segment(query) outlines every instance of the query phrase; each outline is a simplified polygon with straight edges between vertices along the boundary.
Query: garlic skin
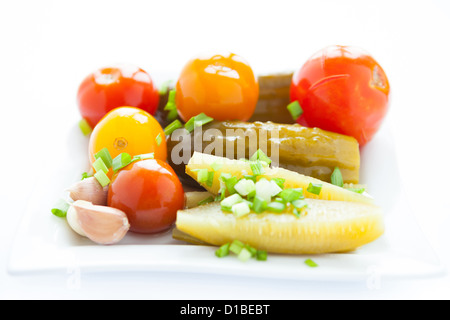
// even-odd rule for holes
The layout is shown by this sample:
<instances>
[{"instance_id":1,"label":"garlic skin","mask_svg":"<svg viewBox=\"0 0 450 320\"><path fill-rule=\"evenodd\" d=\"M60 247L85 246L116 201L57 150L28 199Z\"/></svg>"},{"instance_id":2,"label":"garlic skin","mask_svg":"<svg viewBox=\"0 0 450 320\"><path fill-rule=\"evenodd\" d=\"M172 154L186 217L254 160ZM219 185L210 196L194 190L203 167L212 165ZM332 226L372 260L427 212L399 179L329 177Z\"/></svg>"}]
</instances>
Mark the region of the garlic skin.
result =
<instances>
[{"instance_id":1,"label":"garlic skin","mask_svg":"<svg viewBox=\"0 0 450 320\"><path fill-rule=\"evenodd\" d=\"M85 179L78 182L68 189L69 194L70 198L74 201L82 200L90 202L95 205L99 205L106 206L107 204L108 191L109 187L102 187L95 177L91 177Z\"/></svg>"},{"instance_id":2,"label":"garlic skin","mask_svg":"<svg viewBox=\"0 0 450 320\"><path fill-rule=\"evenodd\" d=\"M75 209L79 225L84 234L95 243L103 245L110 245L115 244L121 241L130 229L130 225L126 214L122 211L115 208L104 206L95 205L87 201L79 200L74 202L72 206Z\"/></svg>"},{"instance_id":3,"label":"garlic skin","mask_svg":"<svg viewBox=\"0 0 450 320\"><path fill-rule=\"evenodd\" d=\"M78 219L78 215L76 209L71 205L67 213L66 218L69 225L72 229L74 231L78 234L83 237L86 237L86 235L82 229L79 223Z\"/></svg>"}]
</instances>

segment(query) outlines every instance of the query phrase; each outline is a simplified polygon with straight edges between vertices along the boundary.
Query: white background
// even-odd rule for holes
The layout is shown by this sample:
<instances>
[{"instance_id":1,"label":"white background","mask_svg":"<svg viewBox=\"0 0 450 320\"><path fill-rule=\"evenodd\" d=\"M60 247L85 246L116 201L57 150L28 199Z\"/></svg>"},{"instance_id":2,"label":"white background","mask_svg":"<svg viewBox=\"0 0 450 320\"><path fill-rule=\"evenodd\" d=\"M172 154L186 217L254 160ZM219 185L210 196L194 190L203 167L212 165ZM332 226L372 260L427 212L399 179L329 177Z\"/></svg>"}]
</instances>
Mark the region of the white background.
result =
<instances>
[{"instance_id":1,"label":"white background","mask_svg":"<svg viewBox=\"0 0 450 320\"><path fill-rule=\"evenodd\" d=\"M167 80L168 75L175 78L185 62L193 55L206 50L227 50L236 52L248 60L256 73L297 69L316 51L330 44L357 45L369 51L381 64L389 77L392 89L392 102L389 114L397 150L399 171L412 208L411 219L416 219L444 263L450 263L449 244L450 210L448 205L450 176L449 149L450 35L450 1L234 1L60 1L2 1L0 5L0 146L1 153L0 214L0 299L103 298L173 299L301 299L330 298L359 299L371 298L404 299L450 298L450 280L448 276L440 278L394 281L382 280L380 289L372 290L364 283L309 283L282 281L265 281L165 273L109 274L83 275L80 285L75 289L68 284L68 275L10 276L6 270L8 256L15 232L32 191L31 187L46 163L58 161L59 131L78 120L75 98L77 87L85 75L97 68L115 62L135 63L149 72L157 82Z\"/></svg>"}]
</instances>

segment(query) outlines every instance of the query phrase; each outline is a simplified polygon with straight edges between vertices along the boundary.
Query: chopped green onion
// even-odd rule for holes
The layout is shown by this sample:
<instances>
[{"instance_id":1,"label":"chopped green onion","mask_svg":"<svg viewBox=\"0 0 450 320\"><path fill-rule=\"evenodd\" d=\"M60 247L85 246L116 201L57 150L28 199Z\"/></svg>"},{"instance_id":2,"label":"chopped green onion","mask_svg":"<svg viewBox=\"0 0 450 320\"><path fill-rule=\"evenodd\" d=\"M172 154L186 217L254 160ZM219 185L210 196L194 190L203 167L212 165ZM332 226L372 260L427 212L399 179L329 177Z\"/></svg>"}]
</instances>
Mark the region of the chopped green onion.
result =
<instances>
[{"instance_id":1,"label":"chopped green onion","mask_svg":"<svg viewBox=\"0 0 450 320\"><path fill-rule=\"evenodd\" d=\"M129 165L132 161L131 155L127 153L122 153L117 156L117 157L113 159L112 166L113 170L116 172Z\"/></svg>"},{"instance_id":2,"label":"chopped green onion","mask_svg":"<svg viewBox=\"0 0 450 320\"><path fill-rule=\"evenodd\" d=\"M162 142L162 139L161 134L158 134L155 139L155 140L157 144L157 146L160 146Z\"/></svg>"},{"instance_id":3,"label":"chopped green onion","mask_svg":"<svg viewBox=\"0 0 450 320\"><path fill-rule=\"evenodd\" d=\"M274 181L281 189L285 189L284 188L285 179L281 178L274 178L270 181Z\"/></svg>"},{"instance_id":4,"label":"chopped green onion","mask_svg":"<svg viewBox=\"0 0 450 320\"><path fill-rule=\"evenodd\" d=\"M347 190L361 194L365 192L365 188L346 188Z\"/></svg>"},{"instance_id":5,"label":"chopped green onion","mask_svg":"<svg viewBox=\"0 0 450 320\"><path fill-rule=\"evenodd\" d=\"M171 85L174 81L172 80L168 80L161 84L159 91L159 94L162 95L166 94L169 89Z\"/></svg>"},{"instance_id":6,"label":"chopped green onion","mask_svg":"<svg viewBox=\"0 0 450 320\"><path fill-rule=\"evenodd\" d=\"M246 196L255 191L255 183L252 181L254 180L241 179L234 185L234 189L242 196Z\"/></svg>"},{"instance_id":7,"label":"chopped green onion","mask_svg":"<svg viewBox=\"0 0 450 320\"><path fill-rule=\"evenodd\" d=\"M247 200L251 202L252 202L256 195L256 189L254 189L254 190L250 192L247 196ZM253 206L253 203L252 204Z\"/></svg>"},{"instance_id":8,"label":"chopped green onion","mask_svg":"<svg viewBox=\"0 0 450 320\"><path fill-rule=\"evenodd\" d=\"M267 251L261 250L257 250L256 255L256 259L259 261L266 261L267 259Z\"/></svg>"},{"instance_id":9,"label":"chopped green onion","mask_svg":"<svg viewBox=\"0 0 450 320\"><path fill-rule=\"evenodd\" d=\"M181 122L177 119L175 120L167 126L164 130L165 135L167 136L171 135L174 131L178 129L183 128L183 126Z\"/></svg>"},{"instance_id":10,"label":"chopped green onion","mask_svg":"<svg viewBox=\"0 0 450 320\"><path fill-rule=\"evenodd\" d=\"M230 245L229 250L230 251L238 255L245 246L242 242L238 240L234 240Z\"/></svg>"},{"instance_id":11,"label":"chopped green onion","mask_svg":"<svg viewBox=\"0 0 450 320\"><path fill-rule=\"evenodd\" d=\"M221 189L218 194L215 198L214 201L221 201L225 199L225 194L224 190L226 189L221 190L223 189Z\"/></svg>"},{"instance_id":12,"label":"chopped green onion","mask_svg":"<svg viewBox=\"0 0 450 320\"><path fill-rule=\"evenodd\" d=\"M149 154L145 154L134 156L131 162L139 161L141 160L154 159L154 153L147 153Z\"/></svg>"},{"instance_id":13,"label":"chopped green onion","mask_svg":"<svg viewBox=\"0 0 450 320\"><path fill-rule=\"evenodd\" d=\"M215 161L212 165L211 163L211 168L215 171L219 170L223 167L223 163L222 163Z\"/></svg>"},{"instance_id":14,"label":"chopped green onion","mask_svg":"<svg viewBox=\"0 0 450 320\"><path fill-rule=\"evenodd\" d=\"M204 183L208 186L211 187L213 183L214 179L214 171L209 171L206 169L199 169L197 173L197 179L199 183Z\"/></svg>"},{"instance_id":15,"label":"chopped green onion","mask_svg":"<svg viewBox=\"0 0 450 320\"><path fill-rule=\"evenodd\" d=\"M218 249L217 249L215 253L217 257L221 258L229 255L230 243L228 243L223 245Z\"/></svg>"},{"instance_id":16,"label":"chopped green onion","mask_svg":"<svg viewBox=\"0 0 450 320\"><path fill-rule=\"evenodd\" d=\"M221 177L222 181L224 182L227 189L230 195L236 193L235 186L238 182L239 181L238 178L227 174L222 174Z\"/></svg>"},{"instance_id":17,"label":"chopped green onion","mask_svg":"<svg viewBox=\"0 0 450 320\"><path fill-rule=\"evenodd\" d=\"M255 185L256 192L256 196L269 203L271 202L273 192L271 184L267 179L263 178L262 177Z\"/></svg>"},{"instance_id":18,"label":"chopped green onion","mask_svg":"<svg viewBox=\"0 0 450 320\"><path fill-rule=\"evenodd\" d=\"M322 187L322 184L316 184L310 183L307 189L308 192L316 195L320 195Z\"/></svg>"},{"instance_id":19,"label":"chopped green onion","mask_svg":"<svg viewBox=\"0 0 450 320\"><path fill-rule=\"evenodd\" d=\"M278 195L283 191L275 181L271 180L270 182L271 196L273 197Z\"/></svg>"},{"instance_id":20,"label":"chopped green onion","mask_svg":"<svg viewBox=\"0 0 450 320\"><path fill-rule=\"evenodd\" d=\"M257 251L257 249L247 244L246 243L245 248L251 253L251 257L256 257Z\"/></svg>"},{"instance_id":21,"label":"chopped green onion","mask_svg":"<svg viewBox=\"0 0 450 320\"><path fill-rule=\"evenodd\" d=\"M281 197L276 197L274 200L275 202L286 203Z\"/></svg>"},{"instance_id":22,"label":"chopped green onion","mask_svg":"<svg viewBox=\"0 0 450 320\"><path fill-rule=\"evenodd\" d=\"M197 172L197 179L199 183L206 183L208 179L208 170L206 169L199 169Z\"/></svg>"},{"instance_id":23,"label":"chopped green onion","mask_svg":"<svg viewBox=\"0 0 450 320\"><path fill-rule=\"evenodd\" d=\"M176 109L174 109L170 111L169 112L167 116L167 121L171 121L175 120L178 116L178 110Z\"/></svg>"},{"instance_id":24,"label":"chopped green onion","mask_svg":"<svg viewBox=\"0 0 450 320\"><path fill-rule=\"evenodd\" d=\"M168 100L164 108L164 111L171 111L175 109L176 109L175 101L176 93L176 89L175 91L174 89L169 91Z\"/></svg>"},{"instance_id":25,"label":"chopped green onion","mask_svg":"<svg viewBox=\"0 0 450 320\"><path fill-rule=\"evenodd\" d=\"M258 196L255 196L253 202L253 208L252 206L253 211L257 213L261 213L265 211L267 209L268 203L262 198Z\"/></svg>"},{"instance_id":26,"label":"chopped green onion","mask_svg":"<svg viewBox=\"0 0 450 320\"><path fill-rule=\"evenodd\" d=\"M226 182L226 180L231 178L233 176L229 173L228 173L222 172L224 173L221 173L220 177L218 178L224 182Z\"/></svg>"},{"instance_id":27,"label":"chopped green onion","mask_svg":"<svg viewBox=\"0 0 450 320\"><path fill-rule=\"evenodd\" d=\"M286 205L284 203L275 201L270 203L269 203L267 207L267 210L272 212L279 213L283 212L286 208Z\"/></svg>"},{"instance_id":28,"label":"chopped green onion","mask_svg":"<svg viewBox=\"0 0 450 320\"><path fill-rule=\"evenodd\" d=\"M95 171L98 172L103 171L104 173L108 173L109 169L108 168L105 164L102 158L98 158L92 165Z\"/></svg>"},{"instance_id":29,"label":"chopped green onion","mask_svg":"<svg viewBox=\"0 0 450 320\"><path fill-rule=\"evenodd\" d=\"M288 188L290 189L285 189L279 193L279 197L281 197L282 198L284 202L293 202L293 201L301 199L303 196L303 190L300 188Z\"/></svg>"},{"instance_id":30,"label":"chopped green onion","mask_svg":"<svg viewBox=\"0 0 450 320\"><path fill-rule=\"evenodd\" d=\"M112 162L113 160L109 151L107 148L104 148L94 155L95 159L97 159L101 158L108 169L112 167Z\"/></svg>"},{"instance_id":31,"label":"chopped green onion","mask_svg":"<svg viewBox=\"0 0 450 320\"><path fill-rule=\"evenodd\" d=\"M207 186L212 187L214 180L214 173L215 175L214 171L210 171L209 170L207 179L206 184Z\"/></svg>"},{"instance_id":32,"label":"chopped green onion","mask_svg":"<svg viewBox=\"0 0 450 320\"><path fill-rule=\"evenodd\" d=\"M250 208L248 203L246 202L241 202L233 205L231 210L236 217L242 217L250 213Z\"/></svg>"},{"instance_id":33,"label":"chopped green onion","mask_svg":"<svg viewBox=\"0 0 450 320\"><path fill-rule=\"evenodd\" d=\"M164 108L165 111L169 111L167 118L168 121L172 121L176 119L178 116L178 111L175 102L176 90L170 90L169 92L168 101L165 107Z\"/></svg>"},{"instance_id":34,"label":"chopped green onion","mask_svg":"<svg viewBox=\"0 0 450 320\"><path fill-rule=\"evenodd\" d=\"M244 178L248 180L252 180L255 184L257 181L257 176L253 175L244 175Z\"/></svg>"},{"instance_id":35,"label":"chopped green onion","mask_svg":"<svg viewBox=\"0 0 450 320\"><path fill-rule=\"evenodd\" d=\"M231 212L232 210L233 205L234 205L243 201L242 197L238 194L236 193L228 197L221 201L221 206L222 210Z\"/></svg>"},{"instance_id":36,"label":"chopped green onion","mask_svg":"<svg viewBox=\"0 0 450 320\"><path fill-rule=\"evenodd\" d=\"M293 210L293 214L298 218L300 218L300 213L299 213L297 208L294 208Z\"/></svg>"},{"instance_id":37,"label":"chopped green onion","mask_svg":"<svg viewBox=\"0 0 450 320\"><path fill-rule=\"evenodd\" d=\"M318 266L318 264L313 261L314 260L308 259L306 261L305 259L305 264L310 267L313 268L317 268Z\"/></svg>"},{"instance_id":38,"label":"chopped green onion","mask_svg":"<svg viewBox=\"0 0 450 320\"><path fill-rule=\"evenodd\" d=\"M337 167L336 166L331 176L331 182L332 184L337 186L342 187L344 186L344 183L341 171L339 171L341 170Z\"/></svg>"},{"instance_id":39,"label":"chopped green onion","mask_svg":"<svg viewBox=\"0 0 450 320\"><path fill-rule=\"evenodd\" d=\"M83 135L87 136L92 133L92 129L90 125L89 124L86 119L83 119L79 121L79 127Z\"/></svg>"},{"instance_id":40,"label":"chopped green onion","mask_svg":"<svg viewBox=\"0 0 450 320\"><path fill-rule=\"evenodd\" d=\"M302 209L307 207L307 202L304 200L302 199L298 199L300 200L296 200L292 202L292 205L297 209Z\"/></svg>"},{"instance_id":41,"label":"chopped green onion","mask_svg":"<svg viewBox=\"0 0 450 320\"><path fill-rule=\"evenodd\" d=\"M109 178L104 171L100 171L95 174L94 175L94 176L97 180L102 186L102 187L106 187L110 182L110 180Z\"/></svg>"},{"instance_id":42,"label":"chopped green onion","mask_svg":"<svg viewBox=\"0 0 450 320\"><path fill-rule=\"evenodd\" d=\"M252 258L256 258L256 260L261 261L267 261L267 251L262 250L258 250L255 248L238 240L235 240L230 243L227 243L218 248L215 252L215 255L220 258L227 256L231 252L237 255L238 259L244 262Z\"/></svg>"},{"instance_id":43,"label":"chopped green onion","mask_svg":"<svg viewBox=\"0 0 450 320\"><path fill-rule=\"evenodd\" d=\"M53 214L58 217L62 218L66 217L68 211L70 207L70 204L66 201L62 199L60 199L51 210L52 214Z\"/></svg>"},{"instance_id":44,"label":"chopped green onion","mask_svg":"<svg viewBox=\"0 0 450 320\"><path fill-rule=\"evenodd\" d=\"M250 161L255 161L259 160L268 164L269 165L271 164L272 160L260 149L258 149L252 156L250 159Z\"/></svg>"},{"instance_id":45,"label":"chopped green onion","mask_svg":"<svg viewBox=\"0 0 450 320\"><path fill-rule=\"evenodd\" d=\"M82 180L84 180L93 176L91 173L86 172L82 173L81 181Z\"/></svg>"},{"instance_id":46,"label":"chopped green onion","mask_svg":"<svg viewBox=\"0 0 450 320\"><path fill-rule=\"evenodd\" d=\"M200 127L208 123L213 121L214 119L210 117L203 113L200 114L192 118L186 122L185 126L186 130L190 133L197 127Z\"/></svg>"},{"instance_id":47,"label":"chopped green onion","mask_svg":"<svg viewBox=\"0 0 450 320\"><path fill-rule=\"evenodd\" d=\"M252 171L255 176L261 175L265 173L262 163L259 161L255 161L257 162L250 162L250 166Z\"/></svg>"},{"instance_id":48,"label":"chopped green onion","mask_svg":"<svg viewBox=\"0 0 450 320\"><path fill-rule=\"evenodd\" d=\"M298 101L294 101L287 106L287 108L291 115L294 121L296 121L303 113L303 111Z\"/></svg>"},{"instance_id":49,"label":"chopped green onion","mask_svg":"<svg viewBox=\"0 0 450 320\"><path fill-rule=\"evenodd\" d=\"M207 198L198 202L198 206L201 206L209 203L214 202L214 198L215 197L211 196Z\"/></svg>"},{"instance_id":50,"label":"chopped green onion","mask_svg":"<svg viewBox=\"0 0 450 320\"><path fill-rule=\"evenodd\" d=\"M246 248L244 246L238 255L238 259L243 262L245 262L249 260L252 256L251 252Z\"/></svg>"}]
</instances>

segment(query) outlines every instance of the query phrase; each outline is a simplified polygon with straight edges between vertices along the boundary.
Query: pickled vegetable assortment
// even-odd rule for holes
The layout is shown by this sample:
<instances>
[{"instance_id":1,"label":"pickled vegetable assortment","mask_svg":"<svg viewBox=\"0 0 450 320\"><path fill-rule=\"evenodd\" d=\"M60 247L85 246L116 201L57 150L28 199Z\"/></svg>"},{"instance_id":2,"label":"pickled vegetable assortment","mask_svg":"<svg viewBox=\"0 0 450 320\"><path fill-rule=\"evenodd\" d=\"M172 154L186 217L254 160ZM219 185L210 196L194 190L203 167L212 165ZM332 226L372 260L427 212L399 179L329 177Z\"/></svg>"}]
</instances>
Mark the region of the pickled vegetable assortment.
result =
<instances>
[{"instance_id":1,"label":"pickled vegetable assortment","mask_svg":"<svg viewBox=\"0 0 450 320\"><path fill-rule=\"evenodd\" d=\"M371 188L360 181L360 150L374 137L388 108L390 86L386 75L380 65L368 54L351 47L334 46L325 49L308 60L299 71L257 75L244 58L234 53L220 53L204 54L187 61L178 78L156 86L148 73L139 68L116 67L101 69L87 76L79 88L77 96L81 115L80 128L89 139L89 149L85 152L90 165L68 192L68 199L62 199L51 211L55 216L66 219L76 235L102 245L118 244L130 232L156 236L169 230L175 240L212 249L212 256L222 259L233 255L243 262L253 259L257 261L270 260L270 253L297 255L349 252L378 239L384 232L383 212L368 192ZM310 259L303 262L310 267L319 267Z\"/></svg>"}]
</instances>

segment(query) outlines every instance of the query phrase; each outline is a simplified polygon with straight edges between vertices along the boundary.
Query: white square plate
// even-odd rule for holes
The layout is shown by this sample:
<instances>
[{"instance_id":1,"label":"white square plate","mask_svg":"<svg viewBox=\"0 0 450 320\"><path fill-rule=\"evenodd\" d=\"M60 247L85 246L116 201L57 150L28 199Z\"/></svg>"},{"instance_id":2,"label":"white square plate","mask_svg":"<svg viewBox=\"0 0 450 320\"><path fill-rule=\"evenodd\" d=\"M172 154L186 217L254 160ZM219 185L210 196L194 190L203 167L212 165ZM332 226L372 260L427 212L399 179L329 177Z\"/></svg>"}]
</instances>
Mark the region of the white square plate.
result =
<instances>
[{"instance_id":1,"label":"white square plate","mask_svg":"<svg viewBox=\"0 0 450 320\"><path fill-rule=\"evenodd\" d=\"M244 263L233 257L218 259L214 253L216 248L190 245L172 239L170 232L158 235L148 236L129 233L118 246L99 246L75 234L68 226L65 220L52 215L50 210L57 199L63 197L65 189L80 178L80 174L88 169L87 156L87 139L81 135L76 125L67 129L67 135L62 137L65 142L58 151L59 159L51 164L53 170L45 170L45 175L37 184L21 223L11 251L8 269L11 274L18 274L42 272L66 272L78 268L84 272L117 272L146 271L185 272L225 275L233 275L304 280L348 281L369 279L379 277L390 278L421 277L437 276L444 273L444 268L420 230L402 192L393 142L386 124L371 143L361 151L361 183L368 185L370 193L385 212L386 233L378 240L352 253L314 256L293 256L269 254L268 260L264 262L253 260ZM308 258L313 258L321 267L312 269L302 263Z\"/></svg>"}]
</instances>

